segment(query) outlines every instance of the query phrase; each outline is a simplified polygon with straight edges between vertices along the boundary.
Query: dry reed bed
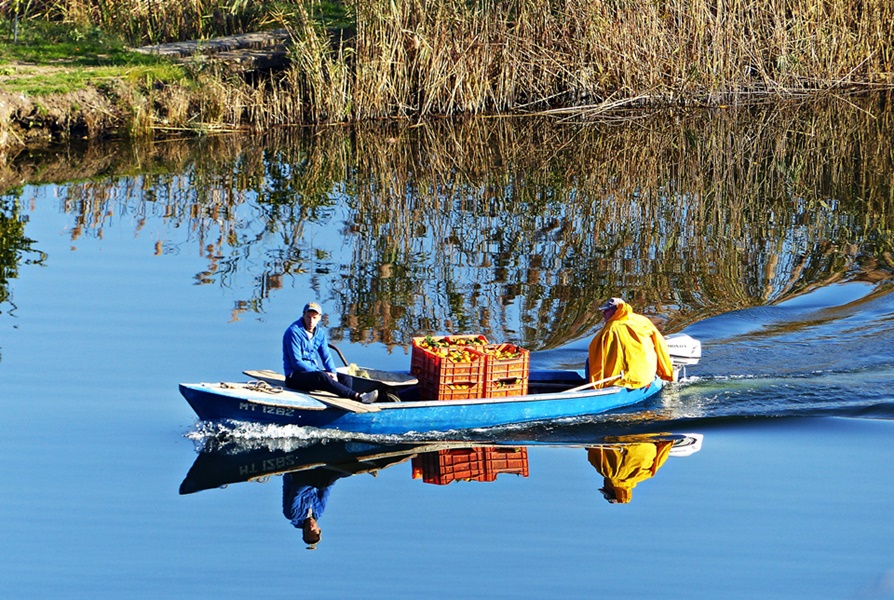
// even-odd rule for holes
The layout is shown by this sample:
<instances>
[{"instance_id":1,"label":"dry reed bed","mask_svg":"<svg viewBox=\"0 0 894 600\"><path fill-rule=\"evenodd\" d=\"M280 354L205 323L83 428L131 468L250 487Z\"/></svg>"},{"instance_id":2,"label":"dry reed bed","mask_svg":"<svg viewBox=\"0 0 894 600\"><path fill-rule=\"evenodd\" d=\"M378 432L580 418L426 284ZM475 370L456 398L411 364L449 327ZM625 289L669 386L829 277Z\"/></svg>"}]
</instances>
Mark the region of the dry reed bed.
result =
<instances>
[{"instance_id":1,"label":"dry reed bed","mask_svg":"<svg viewBox=\"0 0 894 600\"><path fill-rule=\"evenodd\" d=\"M330 51L323 34L306 22L296 30L298 70L290 76L290 88L301 92L292 109L299 108L306 120L329 120L547 110L593 115L625 103L667 105L744 103L765 96L788 96L835 88L894 86L894 5L886 0L816 2L812 0L673 0L657 3L647 0L593 2L589 0L486 0L472 4L459 0L409 0L405 2L356 2L357 35L351 47Z\"/></svg>"},{"instance_id":2,"label":"dry reed bed","mask_svg":"<svg viewBox=\"0 0 894 600\"><path fill-rule=\"evenodd\" d=\"M67 189L66 206L85 235L95 235L112 215L137 214L135 224L154 217L188 229L209 265L197 281L225 281L241 268L252 268L260 286L237 310L258 310L269 293L316 260L302 228L336 203L332 189L345 190L353 220L347 224L352 257L329 257L326 262L345 322L335 325L335 336L407 344L396 332L482 330L504 338L507 332L534 347L555 346L590 331L597 323L592 304L608 294L623 293L646 310L669 317L668 328L731 309L783 299L820 285L850 277L884 278L894 267L894 114L884 98L875 106L866 99L846 99L824 104L719 112L675 113L619 124L559 124L544 120L470 119L457 124L438 122L416 127L398 123L322 129L305 138L273 133L264 140L238 138L204 139L194 154L183 155L180 145L169 145L185 176L146 176L124 180L154 201L121 206L120 181L74 184ZM256 193L262 213L254 224L237 222L235 209ZM261 263L248 259L256 242L271 246ZM144 161L168 163L163 145Z\"/></svg>"},{"instance_id":3,"label":"dry reed bed","mask_svg":"<svg viewBox=\"0 0 894 600\"><path fill-rule=\"evenodd\" d=\"M29 0L25 2L12 2L5 12L12 14L15 9L25 18L35 18L53 21L64 21L86 27L96 27L121 35L135 45L140 45L223 36L256 30L270 24L278 12L270 11L269 3L246 0L193 0L189 2L170 2L166 0ZM5 8L1 2L0 9Z\"/></svg>"}]
</instances>

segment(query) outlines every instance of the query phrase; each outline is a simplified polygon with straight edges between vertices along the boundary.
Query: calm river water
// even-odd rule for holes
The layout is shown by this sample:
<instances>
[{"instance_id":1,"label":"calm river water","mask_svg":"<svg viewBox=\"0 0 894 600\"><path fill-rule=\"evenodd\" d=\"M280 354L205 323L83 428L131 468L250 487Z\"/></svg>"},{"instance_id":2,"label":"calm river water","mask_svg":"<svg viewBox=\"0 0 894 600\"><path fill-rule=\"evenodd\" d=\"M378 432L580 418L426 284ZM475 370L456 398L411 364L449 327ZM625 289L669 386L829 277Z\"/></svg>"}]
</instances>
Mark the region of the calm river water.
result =
<instances>
[{"instance_id":1,"label":"calm river water","mask_svg":"<svg viewBox=\"0 0 894 600\"><path fill-rule=\"evenodd\" d=\"M0 510L0 596L7 598L562 598L688 596L708 598L894 598L894 473L889 456L894 433L894 296L889 278L894 266L894 116L885 98L725 113L668 115L604 124L487 120L407 128L395 125L158 143L148 147L90 146L15 158L3 171L0 321L0 454L3 458ZM329 333L350 360L373 368L407 370L411 337L428 333L480 333L531 348L533 368L580 366L599 321L593 304L610 295L623 296L668 332L683 331L703 341L703 362L649 404L600 418L434 436L351 437L295 428L224 427L198 422L176 388L179 382L240 380L243 368L280 368L281 333L310 298L323 303ZM592 465L598 454L675 439L699 442L673 451L638 483L628 504L609 504L600 493L605 475ZM331 482L317 547L310 551L282 511L288 480ZM444 461L470 466L451 480Z\"/></svg>"}]
</instances>

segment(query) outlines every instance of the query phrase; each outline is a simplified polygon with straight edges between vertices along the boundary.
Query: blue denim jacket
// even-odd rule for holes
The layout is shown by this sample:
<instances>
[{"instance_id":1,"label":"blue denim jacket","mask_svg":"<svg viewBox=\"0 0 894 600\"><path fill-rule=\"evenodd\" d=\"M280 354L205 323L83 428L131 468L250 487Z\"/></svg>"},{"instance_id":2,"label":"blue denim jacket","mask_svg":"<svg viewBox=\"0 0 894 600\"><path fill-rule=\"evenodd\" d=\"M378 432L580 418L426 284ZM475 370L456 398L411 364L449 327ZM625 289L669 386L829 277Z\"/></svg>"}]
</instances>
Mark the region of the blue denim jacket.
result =
<instances>
[{"instance_id":1,"label":"blue denim jacket","mask_svg":"<svg viewBox=\"0 0 894 600\"><path fill-rule=\"evenodd\" d=\"M308 338L302 318L291 324L284 334L283 339L283 361L284 375L287 377L294 372L307 372L320 370L317 359L322 362L322 370L329 372L335 372L335 365L329 349L327 337L324 329L318 325L315 330L313 337Z\"/></svg>"}]
</instances>

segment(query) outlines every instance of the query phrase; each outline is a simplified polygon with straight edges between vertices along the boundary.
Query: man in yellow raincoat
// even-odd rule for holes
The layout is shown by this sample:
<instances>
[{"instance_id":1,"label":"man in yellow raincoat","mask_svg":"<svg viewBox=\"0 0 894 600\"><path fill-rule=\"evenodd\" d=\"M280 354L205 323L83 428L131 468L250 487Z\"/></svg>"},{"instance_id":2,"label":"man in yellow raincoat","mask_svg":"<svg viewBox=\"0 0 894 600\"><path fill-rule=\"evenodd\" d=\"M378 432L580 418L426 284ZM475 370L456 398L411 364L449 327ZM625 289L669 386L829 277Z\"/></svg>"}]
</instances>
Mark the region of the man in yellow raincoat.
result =
<instances>
[{"instance_id":1,"label":"man in yellow raincoat","mask_svg":"<svg viewBox=\"0 0 894 600\"><path fill-rule=\"evenodd\" d=\"M613 379L595 385L594 387L603 387L619 385L633 390L651 385L656 375L667 381L675 381L674 372L666 342L653 323L644 316L634 313L630 306L620 298L612 298L600 307L605 323L602 329L591 342L588 349L587 374L590 382L597 382L623 374L623 377Z\"/></svg>"},{"instance_id":2,"label":"man in yellow raincoat","mask_svg":"<svg viewBox=\"0 0 894 600\"><path fill-rule=\"evenodd\" d=\"M609 503L630 503L632 496L632 489L639 483L654 476L667 459L673 446L673 441L657 439L649 441L639 441L650 439L645 436L628 436L623 443L615 443L605 446L588 448L588 461L604 477L603 486L600 491Z\"/></svg>"}]
</instances>

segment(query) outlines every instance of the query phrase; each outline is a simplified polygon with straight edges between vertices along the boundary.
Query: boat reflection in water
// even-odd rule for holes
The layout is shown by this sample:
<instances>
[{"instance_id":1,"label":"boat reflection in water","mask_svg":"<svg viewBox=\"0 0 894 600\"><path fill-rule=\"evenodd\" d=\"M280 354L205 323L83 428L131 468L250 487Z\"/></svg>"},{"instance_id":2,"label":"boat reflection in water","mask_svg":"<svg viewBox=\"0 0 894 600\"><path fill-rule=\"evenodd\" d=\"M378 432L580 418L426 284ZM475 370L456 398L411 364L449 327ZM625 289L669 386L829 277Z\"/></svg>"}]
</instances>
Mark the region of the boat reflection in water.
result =
<instances>
[{"instance_id":1,"label":"boat reflection in water","mask_svg":"<svg viewBox=\"0 0 894 600\"><path fill-rule=\"evenodd\" d=\"M180 494L189 494L241 482L266 481L273 476L281 475L283 487L283 515L295 527L302 530L302 536L309 549L314 549L322 536L318 522L323 515L332 486L340 479L363 473L377 474L380 470L405 462L411 463L411 477L428 484L445 485L462 481L493 482L500 474L529 475L528 446L575 447L586 450L588 461L603 478L602 494L611 503L630 503L633 487L657 473L669 456L687 456L701 449L702 434L662 434L634 434L604 438L594 444L527 443L523 445L443 441L403 443L375 443L351 439L295 440L276 440L277 448L252 446L238 441L206 440L180 487Z\"/></svg>"}]
</instances>

